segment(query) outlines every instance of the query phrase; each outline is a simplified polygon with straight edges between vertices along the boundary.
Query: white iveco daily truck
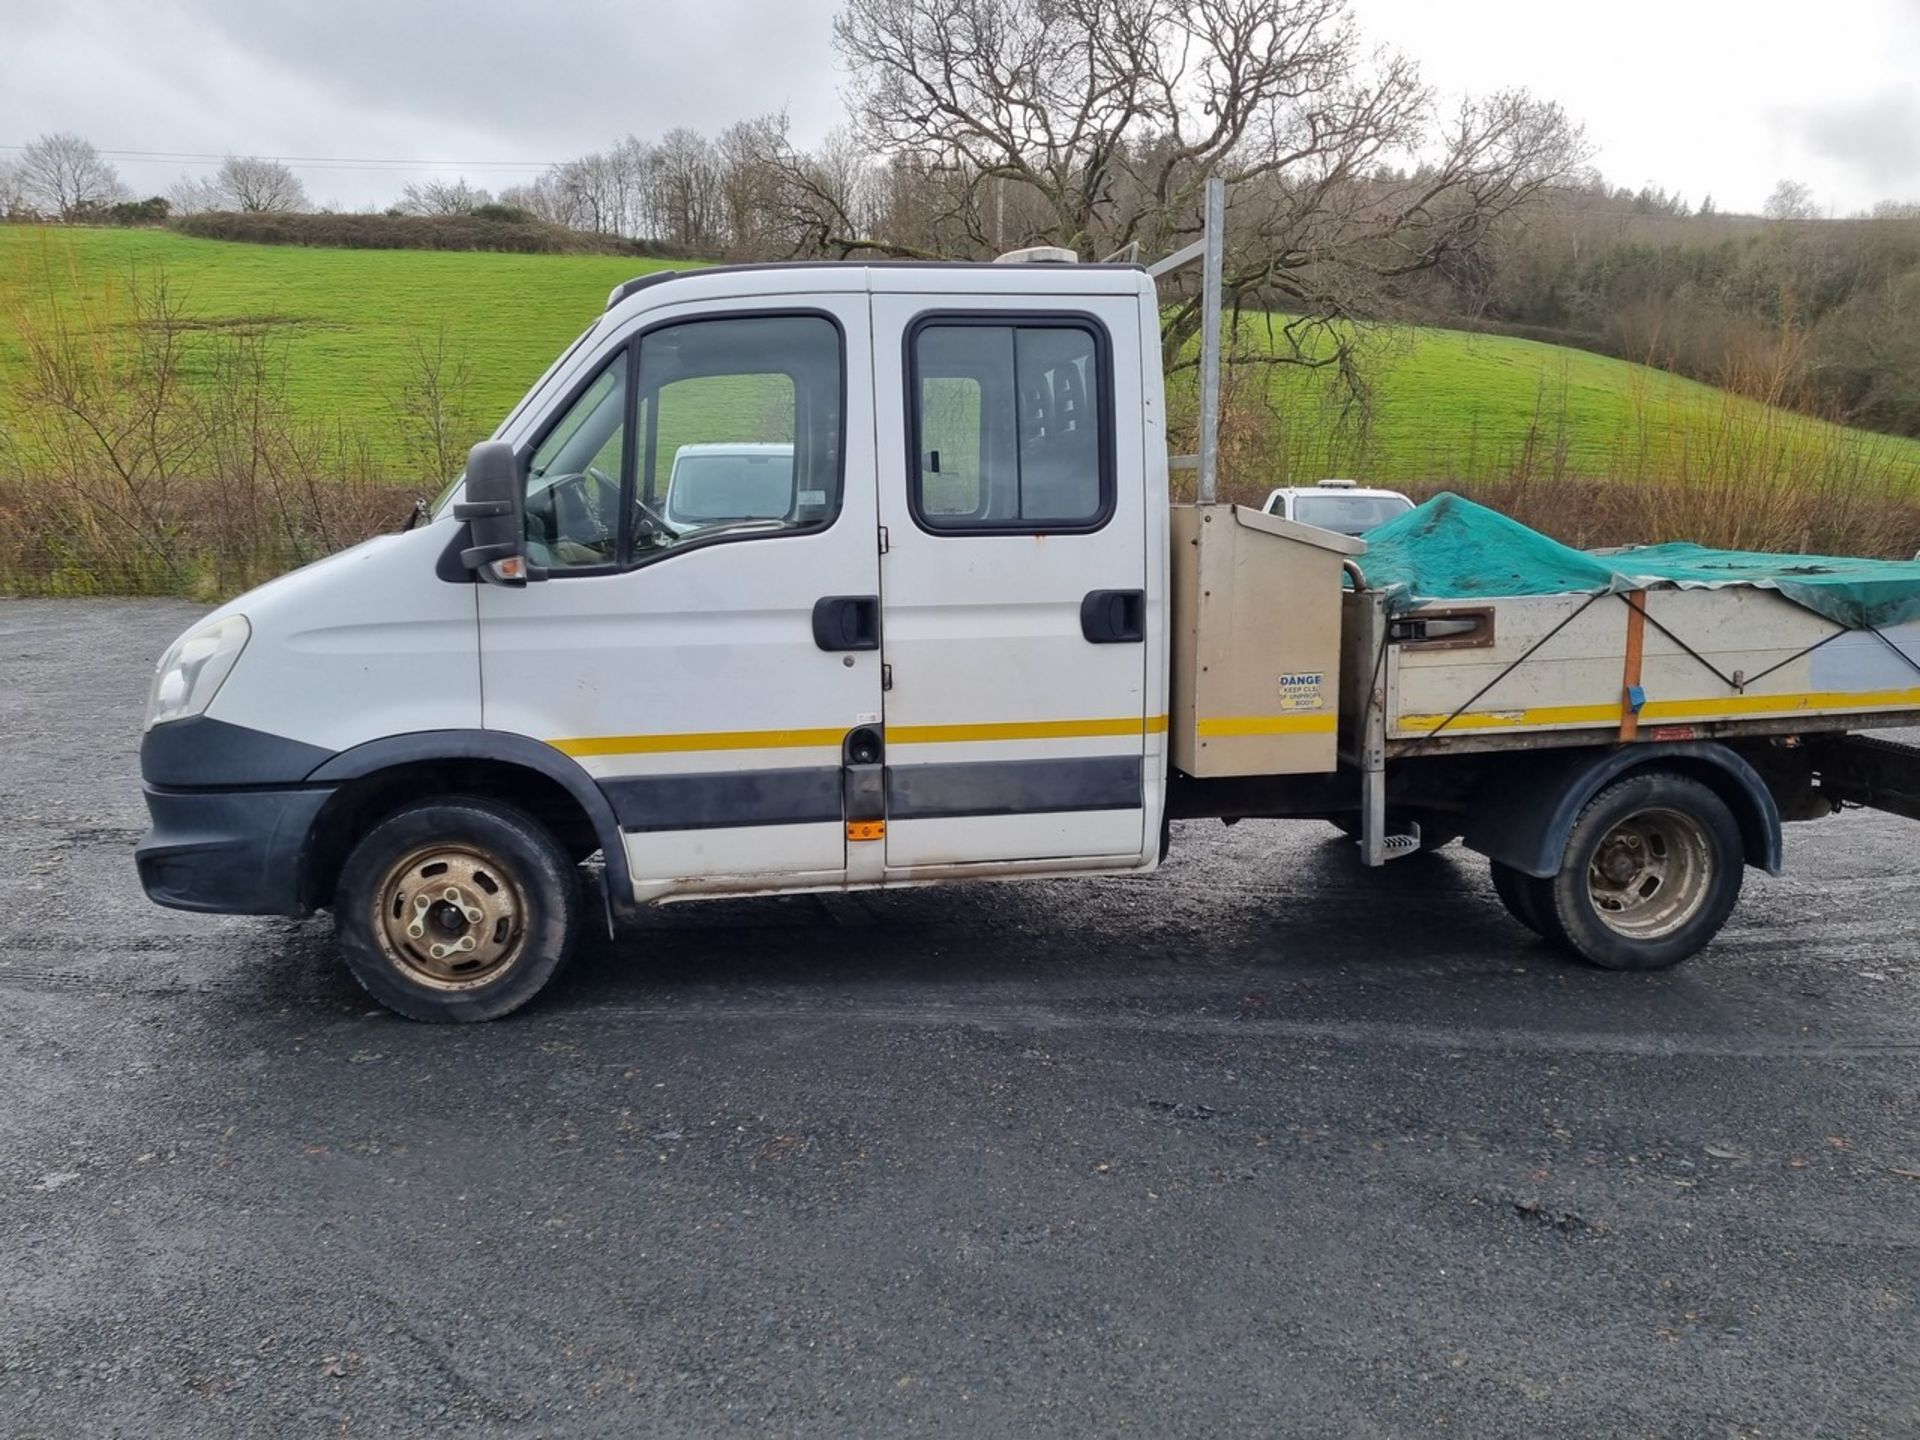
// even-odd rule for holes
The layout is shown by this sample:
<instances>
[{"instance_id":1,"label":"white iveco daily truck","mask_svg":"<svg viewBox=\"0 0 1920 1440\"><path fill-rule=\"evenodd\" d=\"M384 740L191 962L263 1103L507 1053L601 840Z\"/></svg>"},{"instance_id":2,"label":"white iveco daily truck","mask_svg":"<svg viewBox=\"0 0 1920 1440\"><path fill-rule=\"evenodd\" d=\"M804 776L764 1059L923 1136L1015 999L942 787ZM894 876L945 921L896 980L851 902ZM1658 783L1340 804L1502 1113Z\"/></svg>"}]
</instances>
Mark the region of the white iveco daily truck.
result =
<instances>
[{"instance_id":1,"label":"white iveco daily truck","mask_svg":"<svg viewBox=\"0 0 1920 1440\"><path fill-rule=\"evenodd\" d=\"M491 1019L527 1002L557 972L589 912L579 866L600 854L609 924L649 903L704 897L1154 870L1174 818L1316 816L1348 827L1372 865L1460 836L1491 859L1498 893L1525 925L1604 966L1663 967L1704 947L1733 907L1745 866L1780 867L1780 820L1829 813L1846 800L1920 812L1914 752L1844 732L1913 720L1920 707L1920 626L1849 629L1752 585L1432 600L1369 582L1366 543L1232 505L1170 505L1157 294L1147 271L1117 264L853 264L716 268L631 281L509 415L428 521L294 572L220 608L175 643L158 665L141 756L153 827L136 852L147 894L170 907L261 914L331 910L351 970L380 1002L419 1020ZM726 471L697 495L672 487Z\"/></svg>"}]
</instances>

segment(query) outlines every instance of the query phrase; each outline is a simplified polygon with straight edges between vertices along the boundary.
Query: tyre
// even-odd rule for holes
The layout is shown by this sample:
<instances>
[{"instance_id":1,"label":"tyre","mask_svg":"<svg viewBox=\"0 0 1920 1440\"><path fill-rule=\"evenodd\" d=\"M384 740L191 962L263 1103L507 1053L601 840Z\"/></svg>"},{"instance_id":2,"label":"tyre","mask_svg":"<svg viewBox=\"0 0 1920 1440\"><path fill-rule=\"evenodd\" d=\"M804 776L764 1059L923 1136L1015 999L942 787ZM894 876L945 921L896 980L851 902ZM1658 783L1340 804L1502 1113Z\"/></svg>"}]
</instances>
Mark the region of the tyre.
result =
<instances>
[{"instance_id":1,"label":"tyre","mask_svg":"<svg viewBox=\"0 0 1920 1440\"><path fill-rule=\"evenodd\" d=\"M1412 810L1408 811L1390 811L1386 819L1389 834L1401 829L1410 821L1419 824L1421 833L1420 854L1436 851L1458 840L1461 835L1458 817L1439 810ZM1329 817L1329 823L1350 839L1357 841L1361 833L1360 815L1352 813Z\"/></svg>"},{"instance_id":2,"label":"tyre","mask_svg":"<svg viewBox=\"0 0 1920 1440\"><path fill-rule=\"evenodd\" d=\"M1545 893L1549 883L1498 861L1490 861L1490 871L1494 890L1510 915L1535 934L1556 942L1559 938L1548 924L1543 913L1546 905Z\"/></svg>"},{"instance_id":3,"label":"tyre","mask_svg":"<svg viewBox=\"0 0 1920 1440\"><path fill-rule=\"evenodd\" d=\"M339 940L351 973L374 999L407 1018L435 1023L495 1020L527 1003L559 972L570 954L580 922L580 878L563 848L546 828L518 808L480 798L451 797L409 805L373 827L350 852L340 876L334 906Z\"/></svg>"},{"instance_id":4,"label":"tyre","mask_svg":"<svg viewBox=\"0 0 1920 1440\"><path fill-rule=\"evenodd\" d=\"M1605 789L1584 808L1570 835L1562 868L1542 889L1542 916L1554 938L1592 963L1609 969L1643 971L1667 968L1701 951L1719 931L1738 900L1744 876L1744 849L1738 823L1726 805L1710 788L1683 776L1656 771L1628 777Z\"/></svg>"}]
</instances>

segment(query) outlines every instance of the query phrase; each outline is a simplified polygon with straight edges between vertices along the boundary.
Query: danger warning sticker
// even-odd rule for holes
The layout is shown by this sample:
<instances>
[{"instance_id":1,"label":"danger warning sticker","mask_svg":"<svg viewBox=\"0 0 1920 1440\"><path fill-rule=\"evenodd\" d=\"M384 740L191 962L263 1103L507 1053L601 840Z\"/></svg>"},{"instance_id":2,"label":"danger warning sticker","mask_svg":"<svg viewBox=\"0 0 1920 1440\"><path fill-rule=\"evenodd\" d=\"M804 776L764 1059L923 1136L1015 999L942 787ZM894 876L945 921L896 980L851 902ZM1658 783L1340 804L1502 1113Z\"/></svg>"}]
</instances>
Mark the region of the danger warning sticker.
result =
<instances>
[{"instance_id":1,"label":"danger warning sticker","mask_svg":"<svg viewBox=\"0 0 1920 1440\"><path fill-rule=\"evenodd\" d=\"M1279 674L1278 683L1281 712L1314 711L1323 708L1323 692L1324 672L1297 672Z\"/></svg>"}]
</instances>

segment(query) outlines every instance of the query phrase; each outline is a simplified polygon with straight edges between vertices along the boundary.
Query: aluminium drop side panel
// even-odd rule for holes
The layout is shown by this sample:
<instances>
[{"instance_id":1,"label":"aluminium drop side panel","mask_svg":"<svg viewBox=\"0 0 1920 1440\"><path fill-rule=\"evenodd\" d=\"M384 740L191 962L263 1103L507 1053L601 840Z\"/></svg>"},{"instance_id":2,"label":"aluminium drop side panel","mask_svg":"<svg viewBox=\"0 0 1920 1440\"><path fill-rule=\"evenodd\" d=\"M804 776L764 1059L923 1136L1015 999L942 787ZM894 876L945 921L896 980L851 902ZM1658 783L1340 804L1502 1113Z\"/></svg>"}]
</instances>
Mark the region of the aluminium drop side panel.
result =
<instances>
[{"instance_id":1,"label":"aluminium drop side panel","mask_svg":"<svg viewBox=\"0 0 1920 1440\"><path fill-rule=\"evenodd\" d=\"M1336 769L1341 685L1342 563L1364 552L1364 543L1245 507L1219 504L1175 507L1171 515L1175 652L1171 725L1174 764L1195 778L1325 773Z\"/></svg>"},{"instance_id":2,"label":"aluminium drop side panel","mask_svg":"<svg viewBox=\"0 0 1920 1440\"><path fill-rule=\"evenodd\" d=\"M1720 589L1663 589L1647 592L1640 721L1644 738L1650 728L1802 718L1832 726L1863 715L1920 710L1920 674L1871 633L1837 634L1840 627L1766 589L1731 587ZM1620 596L1507 597L1485 602L1494 612L1495 644L1485 648L1455 649L1394 645L1397 673L1389 719L1391 738L1410 739L1444 728L1443 735L1518 736L1557 731L1618 730L1623 699L1628 608ZM1892 641L1920 657L1919 623L1887 632ZM1453 608L1457 602L1436 602L1410 611Z\"/></svg>"}]
</instances>

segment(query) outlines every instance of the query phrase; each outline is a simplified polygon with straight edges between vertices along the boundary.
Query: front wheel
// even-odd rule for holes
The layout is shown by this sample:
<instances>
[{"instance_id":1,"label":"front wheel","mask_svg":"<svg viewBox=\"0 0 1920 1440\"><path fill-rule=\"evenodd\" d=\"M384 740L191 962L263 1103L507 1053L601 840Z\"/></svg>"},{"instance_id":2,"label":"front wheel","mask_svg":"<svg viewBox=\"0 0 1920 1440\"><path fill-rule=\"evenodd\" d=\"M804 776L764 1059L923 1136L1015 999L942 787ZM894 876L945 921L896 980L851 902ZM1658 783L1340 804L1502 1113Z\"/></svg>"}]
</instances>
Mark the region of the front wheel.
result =
<instances>
[{"instance_id":1,"label":"front wheel","mask_svg":"<svg viewBox=\"0 0 1920 1440\"><path fill-rule=\"evenodd\" d=\"M1592 963L1609 969L1644 971L1670 967L1702 950L1720 930L1738 900L1744 876L1744 849L1738 823L1726 805L1710 788L1681 775L1657 772L1631 776L1603 790L1587 806L1572 829L1561 870L1544 885L1538 904L1549 934Z\"/></svg>"},{"instance_id":2,"label":"front wheel","mask_svg":"<svg viewBox=\"0 0 1920 1440\"><path fill-rule=\"evenodd\" d=\"M423 1021L462 1022L496 1019L526 1004L554 977L571 952L579 921L579 875L550 831L518 808L479 798L453 797L409 805L376 825L352 850L341 873L335 901L336 927L349 970L374 999L405 1017Z\"/></svg>"}]
</instances>

